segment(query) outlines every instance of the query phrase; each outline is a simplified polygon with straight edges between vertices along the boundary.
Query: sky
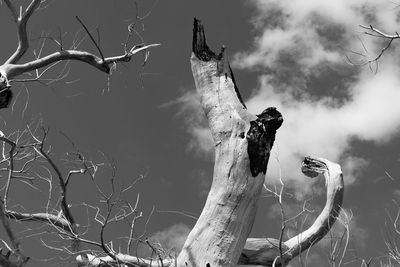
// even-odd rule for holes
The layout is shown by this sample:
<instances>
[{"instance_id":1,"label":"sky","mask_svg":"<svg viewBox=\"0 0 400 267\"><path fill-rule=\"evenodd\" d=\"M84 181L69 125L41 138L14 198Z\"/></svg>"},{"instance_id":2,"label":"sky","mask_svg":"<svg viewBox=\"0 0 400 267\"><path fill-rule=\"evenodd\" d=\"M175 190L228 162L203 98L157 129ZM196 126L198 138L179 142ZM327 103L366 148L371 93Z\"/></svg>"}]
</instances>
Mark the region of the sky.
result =
<instances>
[{"instance_id":1,"label":"sky","mask_svg":"<svg viewBox=\"0 0 400 267\"><path fill-rule=\"evenodd\" d=\"M389 33L396 33L400 8L392 1L337 0L333 1L300 0L198 1L191 0L157 1L137 1L139 16L144 17L137 22L137 28L146 43L162 43L159 47L151 49L150 56L143 68L144 55L137 55L130 63L119 65L110 77L80 62L70 62L68 78L48 86L33 83L13 84L14 100L12 108L0 111L0 128L6 134L23 127L33 120L42 120L50 129L49 140L57 157L73 149L64 134L90 157L99 162L107 160L115 163L121 185L144 176L124 198L134 203L140 195L139 207L143 215L136 228L137 234L158 242L168 251L178 251L202 209L211 183L213 164L213 145L195 90L189 62L193 16L201 19L205 26L208 43L216 51L222 44L226 46L238 86L249 110L256 115L269 106L276 106L283 113L284 123L277 134L266 178L266 185L273 189L280 175L285 183L284 205L288 217L297 214L306 202L308 211L287 226L293 232L299 231L304 219L307 226L324 204L324 181L306 179L299 171L302 158L309 155L323 157L341 164L345 179L344 213L331 238L342 235L345 224L350 227L349 241L344 259L346 266L361 266L360 259L376 258L375 263L386 260L385 240L389 231L390 219L396 216L396 201L400 201L399 148L400 110L397 104L400 97L398 46L395 41L378 62L363 66L357 65L375 57L385 45L385 41L364 35L358 25L372 25ZM75 16L79 16L90 29L99 29L101 47L105 56L122 53L128 25L136 18L134 1L100 1L54 0L34 15L29 26L32 48L23 59L28 61L41 46L42 36L63 37L63 44L68 47L83 34ZM279 237L280 215L276 199L266 192L261 199L251 237ZM35 254L29 267L41 264L54 265L67 255L43 247L39 237L21 234L27 251ZM14 26L5 5L0 5L0 29L8 38L2 38L0 57L2 63L14 51L16 40ZM41 192L17 185L10 201L29 210L40 211L47 197ZM98 199L89 182L83 178L71 186L70 198L80 219L85 220L79 203L87 202L97 203ZM330 266L328 258L332 240L328 238L301 259L310 266ZM124 225L110 227L107 237L122 247L129 228ZM78 48L96 53L96 49L87 38ZM49 53L59 48L47 39L42 53ZM99 179L106 189L109 184L109 172L106 168ZM61 66L48 73L48 77L55 77L61 72ZM95 239L98 226L94 223L89 236ZM301 266L300 260L294 260L291 266ZM144 247L138 253L148 253Z\"/></svg>"}]
</instances>

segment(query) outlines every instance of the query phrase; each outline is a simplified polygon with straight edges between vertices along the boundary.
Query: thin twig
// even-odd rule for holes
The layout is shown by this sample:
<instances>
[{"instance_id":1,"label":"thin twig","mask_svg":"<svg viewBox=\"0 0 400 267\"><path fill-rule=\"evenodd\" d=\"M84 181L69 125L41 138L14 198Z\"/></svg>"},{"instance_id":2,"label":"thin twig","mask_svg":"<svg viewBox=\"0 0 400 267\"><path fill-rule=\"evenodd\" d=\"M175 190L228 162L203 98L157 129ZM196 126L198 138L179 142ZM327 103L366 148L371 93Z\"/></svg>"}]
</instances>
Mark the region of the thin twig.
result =
<instances>
[{"instance_id":1,"label":"thin twig","mask_svg":"<svg viewBox=\"0 0 400 267\"><path fill-rule=\"evenodd\" d=\"M104 56L99 46L95 40L94 39L92 35L89 30L88 30L86 26L78 16L75 16L78 21L85 30L96 47L104 63Z\"/></svg>"}]
</instances>

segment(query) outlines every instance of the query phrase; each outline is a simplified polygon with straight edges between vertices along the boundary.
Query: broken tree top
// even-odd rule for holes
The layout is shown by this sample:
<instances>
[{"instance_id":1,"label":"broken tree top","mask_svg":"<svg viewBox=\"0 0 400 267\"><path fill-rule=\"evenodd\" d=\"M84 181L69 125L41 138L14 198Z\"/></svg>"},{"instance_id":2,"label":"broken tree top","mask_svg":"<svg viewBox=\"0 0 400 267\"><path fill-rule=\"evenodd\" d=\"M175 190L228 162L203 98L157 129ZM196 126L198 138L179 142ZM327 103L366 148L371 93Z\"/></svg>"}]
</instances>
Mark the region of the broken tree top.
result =
<instances>
[{"instance_id":1,"label":"broken tree top","mask_svg":"<svg viewBox=\"0 0 400 267\"><path fill-rule=\"evenodd\" d=\"M213 59L219 60L223 57L223 53L225 48L223 45L221 48L221 52L217 55L209 48L206 42L206 39L204 31L204 27L200 20L194 17L193 33L192 50L193 52L200 60L205 61L209 61Z\"/></svg>"}]
</instances>

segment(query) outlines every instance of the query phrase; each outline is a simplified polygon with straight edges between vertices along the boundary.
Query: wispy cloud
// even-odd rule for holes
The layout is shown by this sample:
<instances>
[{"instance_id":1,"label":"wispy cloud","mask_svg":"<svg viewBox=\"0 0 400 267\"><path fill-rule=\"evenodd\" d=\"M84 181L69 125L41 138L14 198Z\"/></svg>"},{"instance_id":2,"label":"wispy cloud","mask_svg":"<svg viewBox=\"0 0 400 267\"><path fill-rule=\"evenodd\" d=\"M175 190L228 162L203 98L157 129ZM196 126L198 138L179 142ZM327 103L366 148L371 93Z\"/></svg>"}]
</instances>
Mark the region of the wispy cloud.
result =
<instances>
[{"instance_id":1,"label":"wispy cloud","mask_svg":"<svg viewBox=\"0 0 400 267\"><path fill-rule=\"evenodd\" d=\"M259 86L255 88L251 97L246 102L251 112L258 114L268 106L276 106L284 115L284 124L278 131L268 170L269 181L275 179L280 169L289 186L297 188L298 192L309 193L311 188L301 186L302 176L300 172L300 162L305 155L316 155L340 162L345 173L346 184L352 184L362 169L368 165L368 160L351 154L351 140L358 139L380 143L389 141L392 136L398 132L400 125L400 110L396 103L400 96L400 83L398 62L389 54L382 60L377 74L372 73L368 68L356 69L348 64L345 57L349 50L361 50L365 55L364 44L372 58L383 44L371 38L363 38L363 46L355 35L359 24L373 24L388 31L394 30L398 14L391 3L384 1L345 1L255 0L250 3L258 10L252 20L257 33L254 39L253 49L235 54L234 67L256 71L262 69L264 73L259 76Z\"/></svg>"},{"instance_id":2,"label":"wispy cloud","mask_svg":"<svg viewBox=\"0 0 400 267\"><path fill-rule=\"evenodd\" d=\"M197 153L202 156L207 157L211 157L213 150L213 142L204 113L200 104L199 97L194 89L186 91L183 95L176 99L164 104L160 107L178 106L179 108L177 115L183 122L183 126L189 135L192 137L188 145L188 149Z\"/></svg>"},{"instance_id":3,"label":"wispy cloud","mask_svg":"<svg viewBox=\"0 0 400 267\"><path fill-rule=\"evenodd\" d=\"M175 224L161 231L157 232L150 237L150 241L158 243L161 245L162 249L168 252L169 253L174 252L179 253L183 246L190 231L189 227L184 224L178 223L180 224Z\"/></svg>"},{"instance_id":4,"label":"wispy cloud","mask_svg":"<svg viewBox=\"0 0 400 267\"><path fill-rule=\"evenodd\" d=\"M359 24L369 25L374 24L384 28L389 31L395 32L397 14L393 4L388 1L374 0L370 1L348 0L329 1L307 0L252 0L249 5L256 7L256 13L251 20L258 33L254 40L253 49L236 54L236 66L247 67L261 66L266 67L275 67L283 55L288 55L301 66L303 72L307 72L314 67L324 62L335 63L341 63L343 56L343 48L349 48L354 44L358 45L358 41L352 33L357 33ZM367 44L373 41L366 39Z\"/></svg>"},{"instance_id":5,"label":"wispy cloud","mask_svg":"<svg viewBox=\"0 0 400 267\"><path fill-rule=\"evenodd\" d=\"M398 132L400 125L400 111L396 103L400 96L400 81L396 74L400 69L393 64L390 68L375 75L362 73L358 81L348 86L349 98L342 103L337 104L334 96L327 96L313 101L310 97L296 98L290 89L286 91L280 91L269 76L261 76L260 81L260 86L254 96L246 102L251 112L258 113L268 106L276 106L284 115L284 123L278 132L268 171L269 177L276 178L280 169L285 180L297 181L302 176L300 172L300 163L302 158L307 155L314 155L324 157L334 161L341 161L343 168L347 168L349 176L345 183L355 182L356 167L366 167L367 160L351 155L351 142L354 138L379 143L385 142Z\"/></svg>"}]
</instances>

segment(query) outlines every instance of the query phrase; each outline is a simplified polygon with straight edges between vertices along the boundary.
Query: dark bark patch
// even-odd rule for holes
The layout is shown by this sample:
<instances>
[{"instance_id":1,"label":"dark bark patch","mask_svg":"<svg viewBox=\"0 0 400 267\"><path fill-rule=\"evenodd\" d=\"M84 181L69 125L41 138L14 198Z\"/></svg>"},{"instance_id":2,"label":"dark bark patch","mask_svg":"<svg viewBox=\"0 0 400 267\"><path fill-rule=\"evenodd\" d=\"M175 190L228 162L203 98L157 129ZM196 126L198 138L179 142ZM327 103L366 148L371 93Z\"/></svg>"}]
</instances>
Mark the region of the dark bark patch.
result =
<instances>
[{"instance_id":1,"label":"dark bark patch","mask_svg":"<svg viewBox=\"0 0 400 267\"><path fill-rule=\"evenodd\" d=\"M7 108L11 102L13 95L12 91L9 89L4 89L0 91L0 109Z\"/></svg>"},{"instance_id":2,"label":"dark bark patch","mask_svg":"<svg viewBox=\"0 0 400 267\"><path fill-rule=\"evenodd\" d=\"M238 88L236 84L235 78L234 77L233 72L230 66L229 67L230 73L232 81L234 85L235 91L238 98L238 99L245 109L247 109L247 108L242 98Z\"/></svg>"},{"instance_id":3,"label":"dark bark patch","mask_svg":"<svg viewBox=\"0 0 400 267\"><path fill-rule=\"evenodd\" d=\"M327 165L323 162L317 159L309 157L305 157L305 158L302 163L301 171L308 177L313 178L317 177L318 175L323 173L327 171L328 169Z\"/></svg>"},{"instance_id":4,"label":"dark bark patch","mask_svg":"<svg viewBox=\"0 0 400 267\"><path fill-rule=\"evenodd\" d=\"M268 162L271 148L275 139L276 130L282 125L283 119L281 113L273 107L265 109L261 114L257 115L257 120L250 122L250 128L248 132L246 137L248 142L248 152L250 163L250 169L253 177L256 177L261 171L264 175L266 172Z\"/></svg>"}]
</instances>

